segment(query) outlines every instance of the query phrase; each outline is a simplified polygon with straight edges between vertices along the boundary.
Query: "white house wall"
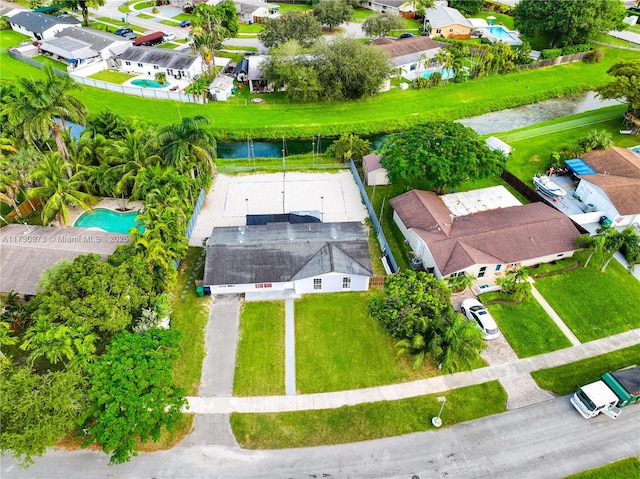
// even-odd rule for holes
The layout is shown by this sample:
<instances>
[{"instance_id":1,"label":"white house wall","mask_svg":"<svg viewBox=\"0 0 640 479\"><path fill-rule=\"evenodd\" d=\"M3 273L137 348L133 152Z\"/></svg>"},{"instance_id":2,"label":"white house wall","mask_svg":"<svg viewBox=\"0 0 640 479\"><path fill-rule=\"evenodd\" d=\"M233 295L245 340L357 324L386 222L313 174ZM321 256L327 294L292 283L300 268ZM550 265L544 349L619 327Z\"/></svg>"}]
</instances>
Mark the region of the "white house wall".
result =
<instances>
[{"instance_id":1,"label":"white house wall","mask_svg":"<svg viewBox=\"0 0 640 479\"><path fill-rule=\"evenodd\" d=\"M180 75L186 79L191 79L196 75L201 73L201 61L200 57L197 57L189 69L183 70L171 69L157 65L126 60L117 60L117 63L121 71L151 75L155 75L156 73L163 72L170 76Z\"/></svg>"},{"instance_id":2,"label":"white house wall","mask_svg":"<svg viewBox=\"0 0 640 479\"><path fill-rule=\"evenodd\" d=\"M399 15L400 8L396 7L388 6L378 3L370 1L364 1L361 5L363 8L371 10L378 13L384 13L388 14Z\"/></svg>"},{"instance_id":3,"label":"white house wall","mask_svg":"<svg viewBox=\"0 0 640 479\"><path fill-rule=\"evenodd\" d=\"M369 278L363 276L338 273L329 273L315 277L306 278L295 281L295 290L296 294L324 293L350 291L364 291L368 290ZM343 278L351 277L351 287L347 289L343 288ZM314 289L314 279L322 279L321 290Z\"/></svg>"},{"instance_id":4,"label":"white house wall","mask_svg":"<svg viewBox=\"0 0 640 479\"><path fill-rule=\"evenodd\" d=\"M626 226L634 223L637 217L640 216L640 206L638 206L639 213L624 216L619 214L618 210L616 209L603 189L596 185L584 179L582 179L576 189L576 193L585 204L593 204L596 210L599 214L597 219L592 222L598 221L599 217L603 215L611 219L615 226Z\"/></svg>"},{"instance_id":5,"label":"white house wall","mask_svg":"<svg viewBox=\"0 0 640 479\"><path fill-rule=\"evenodd\" d=\"M32 38L40 40L45 40L53 38L57 32L61 31L69 27L75 25L63 24L58 24L60 25L55 25L41 33L37 35L23 27L15 25L11 25L12 29L17 32L31 37Z\"/></svg>"},{"instance_id":6,"label":"white house wall","mask_svg":"<svg viewBox=\"0 0 640 479\"><path fill-rule=\"evenodd\" d=\"M425 269L433 269L433 274L439 279L443 277L439 270L431 253L424 240L417 235L412 229L407 229L395 211L393 217L396 224L414 252L417 257L420 258Z\"/></svg>"}]
</instances>

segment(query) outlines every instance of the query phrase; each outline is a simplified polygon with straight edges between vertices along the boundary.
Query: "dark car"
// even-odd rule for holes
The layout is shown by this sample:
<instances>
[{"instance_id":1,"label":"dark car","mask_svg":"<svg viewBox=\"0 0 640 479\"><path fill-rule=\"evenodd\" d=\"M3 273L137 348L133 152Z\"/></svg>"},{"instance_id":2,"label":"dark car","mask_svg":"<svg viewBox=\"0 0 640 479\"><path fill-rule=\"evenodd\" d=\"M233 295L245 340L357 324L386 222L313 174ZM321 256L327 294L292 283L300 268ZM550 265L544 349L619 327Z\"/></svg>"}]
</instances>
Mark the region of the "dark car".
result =
<instances>
[{"instance_id":1,"label":"dark car","mask_svg":"<svg viewBox=\"0 0 640 479\"><path fill-rule=\"evenodd\" d=\"M403 33L398 37L401 39L412 38L416 36L412 33Z\"/></svg>"},{"instance_id":2,"label":"dark car","mask_svg":"<svg viewBox=\"0 0 640 479\"><path fill-rule=\"evenodd\" d=\"M191 26L191 22L187 20L183 20L180 24L180 27L184 28L189 27Z\"/></svg>"},{"instance_id":3,"label":"dark car","mask_svg":"<svg viewBox=\"0 0 640 479\"><path fill-rule=\"evenodd\" d=\"M115 35L124 36L124 35L129 33L133 33L132 29L128 28L119 28L115 33Z\"/></svg>"}]
</instances>

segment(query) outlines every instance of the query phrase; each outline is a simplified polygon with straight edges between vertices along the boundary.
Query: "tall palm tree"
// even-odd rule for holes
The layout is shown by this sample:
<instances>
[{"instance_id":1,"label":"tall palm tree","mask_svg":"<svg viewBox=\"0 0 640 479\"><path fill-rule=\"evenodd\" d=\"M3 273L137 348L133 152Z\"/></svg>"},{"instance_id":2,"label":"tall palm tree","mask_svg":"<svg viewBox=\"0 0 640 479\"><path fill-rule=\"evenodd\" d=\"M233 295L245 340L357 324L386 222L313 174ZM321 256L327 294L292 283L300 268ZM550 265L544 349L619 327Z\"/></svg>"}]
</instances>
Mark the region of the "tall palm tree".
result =
<instances>
[{"instance_id":1,"label":"tall palm tree","mask_svg":"<svg viewBox=\"0 0 640 479\"><path fill-rule=\"evenodd\" d=\"M112 145L112 154L118 163L111 168L121 177L114 190L118 195L129 191L133 198L145 198L141 193L140 184L139 180L144 169L151 165L156 165L162 163L162 158L155 153L152 144L152 139L143 129L137 129L126 133L123 139L116 142Z\"/></svg>"},{"instance_id":2,"label":"tall palm tree","mask_svg":"<svg viewBox=\"0 0 640 479\"><path fill-rule=\"evenodd\" d=\"M453 313L447 322L443 333L440 337L441 341L439 347L443 353L439 358L442 369L446 372L452 372L471 368L479 352L485 348L487 344L483 341L482 332L470 321L464 321L462 315Z\"/></svg>"},{"instance_id":3,"label":"tall palm tree","mask_svg":"<svg viewBox=\"0 0 640 479\"><path fill-rule=\"evenodd\" d=\"M0 113L6 116L9 123L15 126L21 125L21 130L25 140L34 145L41 141L45 141L50 133L55 140L58 151L64 159L68 159L68 151L62 136L66 121L71 121L84 126L87 110L83 103L75 97L68 94L68 91L81 88L67 75L58 75L52 67L45 66L45 80L18 78L17 86L10 101L6 102Z\"/></svg>"},{"instance_id":4,"label":"tall palm tree","mask_svg":"<svg viewBox=\"0 0 640 479\"><path fill-rule=\"evenodd\" d=\"M437 340L438 328L435 322L424 317L420 317L416 324L416 333L410 338L406 338L399 341L395 344L398 355L410 354L413 360L412 369L418 369L423 365L427 355L434 352Z\"/></svg>"},{"instance_id":5,"label":"tall palm tree","mask_svg":"<svg viewBox=\"0 0 640 479\"><path fill-rule=\"evenodd\" d=\"M600 233L604 238L604 248L607 254L601 270L603 273L615 254L621 248L625 241L625 236L614 228L605 228Z\"/></svg>"},{"instance_id":6,"label":"tall palm tree","mask_svg":"<svg viewBox=\"0 0 640 479\"><path fill-rule=\"evenodd\" d=\"M587 234L578 237L575 243L577 247L585 247L589 249L590 253L583 267L586 268L589 263L594 256L596 257L596 260L600 260L603 254L604 250L604 245L605 241L603 236L599 235L592 236Z\"/></svg>"},{"instance_id":7,"label":"tall palm tree","mask_svg":"<svg viewBox=\"0 0 640 479\"><path fill-rule=\"evenodd\" d=\"M206 172L209 176L214 170L216 154L216 142L214 134L209 130L210 120L206 117L198 115L193 117L182 119L179 123L162 127L157 135L156 139L160 155L164 160L166 164L174 167L181 172L186 172L188 165L192 159L196 162L198 173ZM192 169L191 174L194 179L196 174Z\"/></svg>"},{"instance_id":8,"label":"tall palm tree","mask_svg":"<svg viewBox=\"0 0 640 479\"><path fill-rule=\"evenodd\" d=\"M45 156L43 161L34 173L33 178L39 186L31 188L28 192L28 196L41 198L44 202L42 214L43 223L48 223L55 217L61 225L67 226L69 221L69 210L70 206L76 206L88 211L92 211L91 204L95 202L95 198L91 195L82 191L85 185L82 173L77 173L70 177L68 175L69 163L63 160L58 153L50 153Z\"/></svg>"}]
</instances>

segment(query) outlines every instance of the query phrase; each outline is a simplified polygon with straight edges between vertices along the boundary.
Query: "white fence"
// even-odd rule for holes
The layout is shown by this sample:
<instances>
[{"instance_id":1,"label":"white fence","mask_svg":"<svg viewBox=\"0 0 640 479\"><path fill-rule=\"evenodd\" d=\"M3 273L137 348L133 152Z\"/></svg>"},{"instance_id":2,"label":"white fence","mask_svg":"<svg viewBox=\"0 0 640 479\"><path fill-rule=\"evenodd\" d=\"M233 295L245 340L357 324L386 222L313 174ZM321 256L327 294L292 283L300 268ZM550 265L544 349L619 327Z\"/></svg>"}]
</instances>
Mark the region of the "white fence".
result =
<instances>
[{"instance_id":1,"label":"white fence","mask_svg":"<svg viewBox=\"0 0 640 479\"><path fill-rule=\"evenodd\" d=\"M162 90L151 88L144 88L132 86L127 86L115 84L71 74L55 69L56 73L63 75L69 75L75 82L101 89L120 93L148 98L167 100L192 103L202 103L202 100L192 95L177 91ZM39 61L24 56L19 52L13 49L9 49L8 52L11 57L29 64L42 70L45 66Z\"/></svg>"}]
</instances>

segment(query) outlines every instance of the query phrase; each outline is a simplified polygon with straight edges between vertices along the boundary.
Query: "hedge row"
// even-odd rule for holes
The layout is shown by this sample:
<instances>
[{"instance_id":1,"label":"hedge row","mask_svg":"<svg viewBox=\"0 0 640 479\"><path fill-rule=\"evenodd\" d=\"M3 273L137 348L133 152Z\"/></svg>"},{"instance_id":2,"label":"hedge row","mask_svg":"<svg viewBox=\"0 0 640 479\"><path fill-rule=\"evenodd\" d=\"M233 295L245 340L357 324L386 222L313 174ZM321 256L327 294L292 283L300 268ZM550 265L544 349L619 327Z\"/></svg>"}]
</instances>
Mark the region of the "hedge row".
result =
<instances>
[{"instance_id":1,"label":"hedge row","mask_svg":"<svg viewBox=\"0 0 640 479\"><path fill-rule=\"evenodd\" d=\"M541 55L541 59L553 59L557 58L561 56L571 55L584 52L589 51L593 49L593 45L589 44L580 44L576 45L570 46L564 48L548 49L542 50Z\"/></svg>"}]
</instances>

